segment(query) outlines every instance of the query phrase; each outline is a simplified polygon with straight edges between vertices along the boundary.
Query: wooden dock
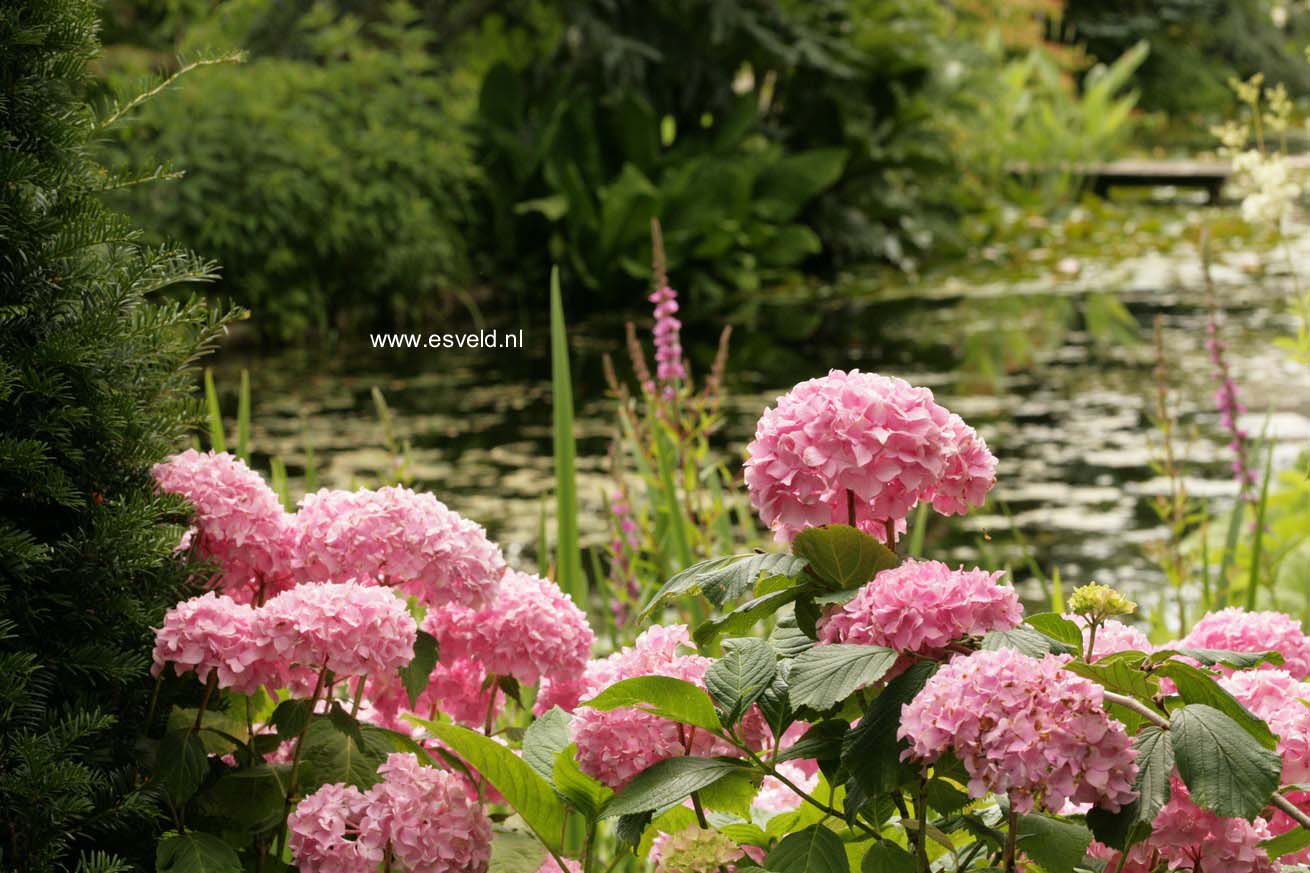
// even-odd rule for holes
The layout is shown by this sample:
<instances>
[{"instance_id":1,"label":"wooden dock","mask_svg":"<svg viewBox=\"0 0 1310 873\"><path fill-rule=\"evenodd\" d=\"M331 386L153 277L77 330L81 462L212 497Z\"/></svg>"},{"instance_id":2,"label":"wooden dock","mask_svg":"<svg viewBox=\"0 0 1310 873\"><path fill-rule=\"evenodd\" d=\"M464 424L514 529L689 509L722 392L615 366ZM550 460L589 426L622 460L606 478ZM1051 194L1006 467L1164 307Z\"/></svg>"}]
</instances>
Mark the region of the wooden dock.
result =
<instances>
[{"instance_id":1,"label":"wooden dock","mask_svg":"<svg viewBox=\"0 0 1310 873\"><path fill-rule=\"evenodd\" d=\"M1210 203L1217 202L1224 186L1232 174L1231 163L1218 160L1159 159L1125 159L1074 168L1074 173L1087 179L1092 190L1104 198L1114 187L1172 187L1205 189ZM1296 169L1310 170L1310 155L1297 155L1288 158L1288 165ZM1011 171L1016 175L1025 175L1032 171L1024 165L1015 165Z\"/></svg>"}]
</instances>

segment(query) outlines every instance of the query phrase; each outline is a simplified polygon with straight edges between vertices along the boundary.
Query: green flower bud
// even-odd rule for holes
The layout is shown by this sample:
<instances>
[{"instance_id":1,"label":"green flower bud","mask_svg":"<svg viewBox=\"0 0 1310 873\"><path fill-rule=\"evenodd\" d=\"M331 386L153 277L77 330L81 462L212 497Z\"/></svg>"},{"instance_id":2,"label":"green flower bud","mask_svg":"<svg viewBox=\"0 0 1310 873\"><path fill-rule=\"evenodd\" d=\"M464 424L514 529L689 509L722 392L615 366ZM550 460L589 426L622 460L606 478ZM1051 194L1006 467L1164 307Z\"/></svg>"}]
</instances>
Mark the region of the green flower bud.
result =
<instances>
[{"instance_id":1,"label":"green flower bud","mask_svg":"<svg viewBox=\"0 0 1310 873\"><path fill-rule=\"evenodd\" d=\"M1112 616L1132 614L1138 605L1119 592L1107 586L1093 582L1073 590L1069 600L1069 610L1075 614L1087 617L1094 621L1101 621Z\"/></svg>"}]
</instances>

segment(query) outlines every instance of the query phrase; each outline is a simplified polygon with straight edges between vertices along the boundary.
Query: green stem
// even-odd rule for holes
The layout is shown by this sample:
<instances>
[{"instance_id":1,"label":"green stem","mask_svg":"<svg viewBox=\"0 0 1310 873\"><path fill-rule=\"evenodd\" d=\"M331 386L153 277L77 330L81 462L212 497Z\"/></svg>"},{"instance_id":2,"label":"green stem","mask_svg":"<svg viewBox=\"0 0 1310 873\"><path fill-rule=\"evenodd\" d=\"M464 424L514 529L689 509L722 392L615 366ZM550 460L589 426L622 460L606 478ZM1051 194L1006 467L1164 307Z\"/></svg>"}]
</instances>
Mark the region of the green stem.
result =
<instances>
[{"instance_id":1,"label":"green stem","mask_svg":"<svg viewBox=\"0 0 1310 873\"><path fill-rule=\"evenodd\" d=\"M190 733L196 733L201 729L204 715L213 693L217 686L218 677L217 670L211 672L204 691L197 713L196 718Z\"/></svg>"},{"instance_id":2,"label":"green stem","mask_svg":"<svg viewBox=\"0 0 1310 873\"><path fill-rule=\"evenodd\" d=\"M362 675L357 678L357 685L354 696L350 713L352 717L356 717L360 707L367 680L365 676Z\"/></svg>"},{"instance_id":3,"label":"green stem","mask_svg":"<svg viewBox=\"0 0 1310 873\"><path fill-rule=\"evenodd\" d=\"M917 827L917 838L916 845L919 873L929 873L930 865L927 848L928 805L926 798L927 775L921 778L920 789L916 799Z\"/></svg>"},{"instance_id":4,"label":"green stem","mask_svg":"<svg viewBox=\"0 0 1310 873\"><path fill-rule=\"evenodd\" d=\"M302 753L304 738L312 721L318 699L328 681L329 671L325 665L319 672L313 692L310 699L310 715L296 739L290 773L289 772L282 824L279 835L276 857L281 858L287 839L287 822L298 786L299 765Z\"/></svg>"},{"instance_id":5,"label":"green stem","mask_svg":"<svg viewBox=\"0 0 1310 873\"><path fill-rule=\"evenodd\" d=\"M1003 865L1006 873L1015 873L1016 867L1016 853L1018 822L1018 815L1011 802L1007 817L1007 829Z\"/></svg>"}]
</instances>

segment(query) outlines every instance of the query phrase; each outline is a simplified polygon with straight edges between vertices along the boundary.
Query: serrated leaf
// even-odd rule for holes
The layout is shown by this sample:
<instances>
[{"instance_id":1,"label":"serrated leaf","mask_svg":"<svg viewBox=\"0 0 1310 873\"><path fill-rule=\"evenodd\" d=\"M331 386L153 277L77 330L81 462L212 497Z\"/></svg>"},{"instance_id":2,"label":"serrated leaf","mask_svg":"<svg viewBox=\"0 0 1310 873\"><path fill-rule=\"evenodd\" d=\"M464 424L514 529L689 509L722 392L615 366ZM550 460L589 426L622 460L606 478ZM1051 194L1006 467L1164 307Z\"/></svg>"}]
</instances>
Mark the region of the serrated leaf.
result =
<instances>
[{"instance_id":1,"label":"serrated leaf","mask_svg":"<svg viewBox=\"0 0 1310 873\"><path fill-rule=\"evenodd\" d=\"M798 625L797 617L794 612L782 614L769 637L769 641L781 658L792 658L815 645L815 641L804 633Z\"/></svg>"},{"instance_id":2,"label":"serrated leaf","mask_svg":"<svg viewBox=\"0 0 1310 873\"><path fill-rule=\"evenodd\" d=\"M1159 811L1169 801L1171 776L1174 768L1174 757L1171 738L1166 730L1155 726L1142 727L1134 739L1135 759L1138 769L1133 785L1138 797L1115 814L1096 807L1088 812L1087 821L1097 839L1105 845L1121 850L1144 838Z\"/></svg>"},{"instance_id":3,"label":"serrated leaf","mask_svg":"<svg viewBox=\"0 0 1310 873\"><path fill-rule=\"evenodd\" d=\"M744 769L739 772L731 773L699 790L698 794L706 810L729 815L742 819L749 819L751 814L751 804L758 792L762 774L753 770Z\"/></svg>"},{"instance_id":4,"label":"serrated leaf","mask_svg":"<svg viewBox=\"0 0 1310 873\"><path fill-rule=\"evenodd\" d=\"M638 622L647 620L654 610L675 597L702 594L718 607L753 590L757 581L763 576L783 576L798 579L806 564L803 558L784 553L750 553L711 559L694 565L673 576L659 590L638 616Z\"/></svg>"},{"instance_id":5,"label":"serrated leaf","mask_svg":"<svg viewBox=\"0 0 1310 873\"><path fill-rule=\"evenodd\" d=\"M346 783L365 790L380 780L376 770L394 749L390 740L384 738L374 731L361 728L360 735L364 741L362 747L348 734L337 729L326 719L316 719L311 722L304 735L300 770L299 789L306 795L327 783Z\"/></svg>"},{"instance_id":6,"label":"serrated leaf","mask_svg":"<svg viewBox=\"0 0 1310 873\"><path fill-rule=\"evenodd\" d=\"M1071 661L1065 665L1065 669L1096 682L1109 690L1134 697L1144 702L1150 701L1159 691L1159 680L1154 676L1147 674L1123 661L1098 661L1091 664L1079 661Z\"/></svg>"},{"instance_id":7,"label":"serrated leaf","mask_svg":"<svg viewBox=\"0 0 1310 873\"><path fill-rule=\"evenodd\" d=\"M491 857L488 873L537 873L548 856L547 851L542 843L530 834L500 829L496 829L493 833L491 845Z\"/></svg>"},{"instance_id":8,"label":"serrated leaf","mask_svg":"<svg viewBox=\"0 0 1310 873\"><path fill-rule=\"evenodd\" d=\"M896 735L900 723L902 706L912 701L936 670L936 665L929 662L918 662L891 681L878 697L873 700L858 725L845 736L842 747L842 762L871 797L894 791L901 783L905 768L899 756L905 745Z\"/></svg>"},{"instance_id":9,"label":"serrated leaf","mask_svg":"<svg viewBox=\"0 0 1310 873\"><path fill-rule=\"evenodd\" d=\"M1180 698L1188 704L1202 704L1221 711L1230 717L1260 743L1265 749L1276 749L1276 739L1266 724L1252 713L1209 675L1190 665L1175 661L1171 661L1157 667L1156 674L1173 680Z\"/></svg>"},{"instance_id":10,"label":"serrated leaf","mask_svg":"<svg viewBox=\"0 0 1310 873\"><path fill-rule=\"evenodd\" d=\"M522 743L522 759L548 780L553 780L555 762L561 751L569 745L571 716L556 706L534 720L525 732Z\"/></svg>"},{"instance_id":11,"label":"serrated leaf","mask_svg":"<svg viewBox=\"0 0 1310 873\"><path fill-rule=\"evenodd\" d=\"M789 873L850 873L850 867L841 838L822 824L814 824L784 838L767 857L765 863L765 869Z\"/></svg>"},{"instance_id":12,"label":"serrated leaf","mask_svg":"<svg viewBox=\"0 0 1310 873\"><path fill-rule=\"evenodd\" d=\"M261 765L228 771L203 793L201 798L204 808L211 814L252 833L263 833L281 824L285 806L286 773L290 765Z\"/></svg>"},{"instance_id":13,"label":"serrated leaf","mask_svg":"<svg viewBox=\"0 0 1310 873\"><path fill-rule=\"evenodd\" d=\"M857 690L877 682L892 668L899 656L895 651L884 647L847 644L824 644L805 651L794 660L789 679L790 685L789 696L792 707L808 706L817 710L825 710L844 700Z\"/></svg>"},{"instance_id":14,"label":"serrated leaf","mask_svg":"<svg viewBox=\"0 0 1310 873\"><path fill-rule=\"evenodd\" d=\"M982 650L995 650L1005 648L1013 649L1031 657L1040 658L1048 654L1076 654L1074 648L1050 637L1031 627L1022 626L1010 630L989 632L984 636L981 646Z\"/></svg>"},{"instance_id":15,"label":"serrated leaf","mask_svg":"<svg viewBox=\"0 0 1310 873\"><path fill-rule=\"evenodd\" d=\"M1260 843L1261 847L1265 849L1270 859L1275 861L1284 856L1300 852L1310 847L1310 831L1302 827L1298 827Z\"/></svg>"},{"instance_id":16,"label":"serrated leaf","mask_svg":"<svg viewBox=\"0 0 1310 873\"><path fill-rule=\"evenodd\" d=\"M871 580L876 573L897 566L899 559L896 554L875 538L848 525L832 524L802 530L793 540L793 552L808 562L810 571L823 581L837 588L848 589L858 588Z\"/></svg>"},{"instance_id":17,"label":"serrated leaf","mask_svg":"<svg viewBox=\"0 0 1310 873\"><path fill-rule=\"evenodd\" d=\"M355 741L356 745L362 748L365 743L360 722L353 716L337 701L333 701L328 710L327 716L329 721L335 729L345 734Z\"/></svg>"},{"instance_id":18,"label":"serrated leaf","mask_svg":"<svg viewBox=\"0 0 1310 873\"><path fill-rule=\"evenodd\" d=\"M439 654L437 639L425 631L418 630L414 647L414 657L411 662L400 670L400 677L411 707L416 705L418 697L428 686L431 674L437 663Z\"/></svg>"},{"instance_id":19,"label":"serrated leaf","mask_svg":"<svg viewBox=\"0 0 1310 873\"><path fill-rule=\"evenodd\" d=\"M705 675L706 688L719 710L722 722L726 726L734 725L769 687L776 674L776 656L771 646L763 640L745 639L735 641L725 654L708 668Z\"/></svg>"},{"instance_id":20,"label":"serrated leaf","mask_svg":"<svg viewBox=\"0 0 1310 873\"><path fill-rule=\"evenodd\" d=\"M1252 819L1261 812L1278 786L1283 762L1276 752L1266 748L1226 713L1205 704L1189 704L1171 714L1172 745L1179 773L1196 803L1222 816Z\"/></svg>"},{"instance_id":21,"label":"serrated leaf","mask_svg":"<svg viewBox=\"0 0 1310 873\"><path fill-rule=\"evenodd\" d=\"M817 761L839 761L845 737L851 729L850 724L841 720L834 719L821 721L809 727L802 736L777 755L776 761L781 762L792 760L813 759Z\"/></svg>"},{"instance_id":22,"label":"serrated leaf","mask_svg":"<svg viewBox=\"0 0 1310 873\"><path fill-rule=\"evenodd\" d=\"M557 852L561 849L560 840L565 817L565 805L545 778L508 748L481 734L458 726L419 719L411 716L409 720L426 728L433 736L452 749L497 790L541 839Z\"/></svg>"},{"instance_id":23,"label":"serrated leaf","mask_svg":"<svg viewBox=\"0 0 1310 873\"><path fill-rule=\"evenodd\" d=\"M803 589L799 587L792 587L756 597L739 606L727 615L713 618L704 622L695 629L693 638L697 645L703 647L725 635L743 634L751 630L756 623L770 615L800 595Z\"/></svg>"},{"instance_id":24,"label":"serrated leaf","mask_svg":"<svg viewBox=\"0 0 1310 873\"><path fill-rule=\"evenodd\" d=\"M795 719L788 699L789 677L793 661L783 660L775 663L775 673L773 679L757 700L757 704L775 738L780 737Z\"/></svg>"},{"instance_id":25,"label":"serrated leaf","mask_svg":"<svg viewBox=\"0 0 1310 873\"><path fill-rule=\"evenodd\" d=\"M602 805L614 794L613 790L581 771L576 762L577 746L570 744L555 760L551 780L559 792L588 819L595 819Z\"/></svg>"},{"instance_id":26,"label":"serrated leaf","mask_svg":"<svg viewBox=\"0 0 1310 873\"><path fill-rule=\"evenodd\" d=\"M917 866L916 857L905 849L889 841L881 841L870 846L861 863L861 873L915 873Z\"/></svg>"},{"instance_id":27,"label":"serrated leaf","mask_svg":"<svg viewBox=\"0 0 1310 873\"><path fill-rule=\"evenodd\" d=\"M208 757L200 737L190 728L169 731L160 742L157 763L157 777L175 804L181 805L193 796L203 782L208 772Z\"/></svg>"},{"instance_id":28,"label":"serrated leaf","mask_svg":"<svg viewBox=\"0 0 1310 873\"><path fill-rule=\"evenodd\" d=\"M175 834L162 839L156 850L156 873L243 873L243 866L235 850L221 839L210 834L192 831L184 834Z\"/></svg>"},{"instance_id":29,"label":"serrated leaf","mask_svg":"<svg viewBox=\"0 0 1310 873\"><path fill-rule=\"evenodd\" d=\"M270 718L270 722L274 727L279 737L289 739L299 736L306 728L313 713L312 701L305 699L288 699L278 704Z\"/></svg>"},{"instance_id":30,"label":"serrated leaf","mask_svg":"<svg viewBox=\"0 0 1310 873\"><path fill-rule=\"evenodd\" d=\"M1050 873L1071 873L1082 862L1093 835L1084 827L1072 822L1041 814L1020 815L1018 822L1018 847Z\"/></svg>"},{"instance_id":31,"label":"serrated leaf","mask_svg":"<svg viewBox=\"0 0 1310 873\"><path fill-rule=\"evenodd\" d=\"M1077 624L1057 613L1049 612L1035 614L1025 618L1023 622L1045 635L1069 646L1080 652L1084 646L1083 633Z\"/></svg>"},{"instance_id":32,"label":"serrated leaf","mask_svg":"<svg viewBox=\"0 0 1310 873\"><path fill-rule=\"evenodd\" d=\"M657 762L639 774L603 806L600 812L601 817L613 817L656 810L679 803L693 793L728 775L742 772L747 769L741 761L712 758L690 757L674 757Z\"/></svg>"},{"instance_id":33,"label":"serrated leaf","mask_svg":"<svg viewBox=\"0 0 1310 873\"><path fill-rule=\"evenodd\" d=\"M1158 663L1174 656L1181 656L1191 658L1207 666L1220 664L1238 669L1247 669L1266 663L1282 665L1285 659L1278 651L1250 652L1243 652L1206 648L1168 648L1155 651L1150 656L1152 663Z\"/></svg>"},{"instance_id":34,"label":"serrated leaf","mask_svg":"<svg viewBox=\"0 0 1310 873\"><path fill-rule=\"evenodd\" d=\"M579 705L601 710L610 710L623 707L633 707L670 720L716 731L720 728L719 718L713 702L704 690L692 683L670 677L651 675L623 680L605 689L601 693Z\"/></svg>"}]
</instances>

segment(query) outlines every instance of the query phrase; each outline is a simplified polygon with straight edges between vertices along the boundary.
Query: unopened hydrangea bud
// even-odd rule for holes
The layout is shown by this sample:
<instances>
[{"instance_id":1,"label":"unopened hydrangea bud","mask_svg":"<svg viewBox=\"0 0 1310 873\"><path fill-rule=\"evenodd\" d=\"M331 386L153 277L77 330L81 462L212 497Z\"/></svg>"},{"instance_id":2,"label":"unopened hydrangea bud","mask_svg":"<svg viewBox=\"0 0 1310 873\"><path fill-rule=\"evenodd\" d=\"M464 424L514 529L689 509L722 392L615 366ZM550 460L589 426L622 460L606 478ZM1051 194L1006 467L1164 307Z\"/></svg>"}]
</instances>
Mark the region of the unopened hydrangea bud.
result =
<instances>
[{"instance_id":1,"label":"unopened hydrangea bud","mask_svg":"<svg viewBox=\"0 0 1310 873\"><path fill-rule=\"evenodd\" d=\"M1100 621L1113 616L1133 614L1137 607L1136 603L1114 589L1107 586L1092 582L1074 590L1069 600L1069 611L1074 614L1086 617L1095 621Z\"/></svg>"}]
</instances>

